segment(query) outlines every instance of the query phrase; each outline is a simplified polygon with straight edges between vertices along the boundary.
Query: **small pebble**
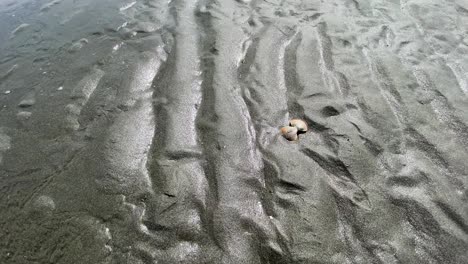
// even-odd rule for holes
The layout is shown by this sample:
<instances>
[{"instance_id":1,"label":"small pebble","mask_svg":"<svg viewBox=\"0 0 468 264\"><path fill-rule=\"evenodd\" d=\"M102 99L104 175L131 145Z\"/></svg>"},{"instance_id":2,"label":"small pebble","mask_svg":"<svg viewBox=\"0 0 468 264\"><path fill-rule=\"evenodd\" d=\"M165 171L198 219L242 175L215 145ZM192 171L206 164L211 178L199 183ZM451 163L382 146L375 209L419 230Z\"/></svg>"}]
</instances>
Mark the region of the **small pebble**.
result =
<instances>
[{"instance_id":1,"label":"small pebble","mask_svg":"<svg viewBox=\"0 0 468 264\"><path fill-rule=\"evenodd\" d=\"M25 99L21 101L18 105L20 107L24 108L33 106L35 104L35 100L33 99Z\"/></svg>"},{"instance_id":2,"label":"small pebble","mask_svg":"<svg viewBox=\"0 0 468 264\"><path fill-rule=\"evenodd\" d=\"M12 91L8 90L3 93L5 94L10 94L11 92Z\"/></svg>"},{"instance_id":3,"label":"small pebble","mask_svg":"<svg viewBox=\"0 0 468 264\"><path fill-rule=\"evenodd\" d=\"M61 87L58 88L57 91L62 91L63 89L62 85Z\"/></svg>"}]
</instances>

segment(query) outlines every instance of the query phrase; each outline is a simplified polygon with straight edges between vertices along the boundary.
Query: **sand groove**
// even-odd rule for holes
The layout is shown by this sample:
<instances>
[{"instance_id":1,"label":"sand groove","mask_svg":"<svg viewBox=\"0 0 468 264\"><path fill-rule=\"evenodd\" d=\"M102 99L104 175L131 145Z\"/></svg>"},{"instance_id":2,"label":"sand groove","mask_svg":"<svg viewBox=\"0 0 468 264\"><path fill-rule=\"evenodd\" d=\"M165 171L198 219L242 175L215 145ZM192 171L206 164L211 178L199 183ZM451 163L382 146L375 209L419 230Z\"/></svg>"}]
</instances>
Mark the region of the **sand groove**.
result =
<instances>
[{"instance_id":1,"label":"sand groove","mask_svg":"<svg viewBox=\"0 0 468 264\"><path fill-rule=\"evenodd\" d=\"M182 0L48 1L0 1L0 243L0 263L59 263L211 264L400 263L468 263L468 229L468 151L468 56L468 5L462 1L297 0ZM278 130L292 118L303 118L311 129L293 143L280 136Z\"/></svg>"}]
</instances>

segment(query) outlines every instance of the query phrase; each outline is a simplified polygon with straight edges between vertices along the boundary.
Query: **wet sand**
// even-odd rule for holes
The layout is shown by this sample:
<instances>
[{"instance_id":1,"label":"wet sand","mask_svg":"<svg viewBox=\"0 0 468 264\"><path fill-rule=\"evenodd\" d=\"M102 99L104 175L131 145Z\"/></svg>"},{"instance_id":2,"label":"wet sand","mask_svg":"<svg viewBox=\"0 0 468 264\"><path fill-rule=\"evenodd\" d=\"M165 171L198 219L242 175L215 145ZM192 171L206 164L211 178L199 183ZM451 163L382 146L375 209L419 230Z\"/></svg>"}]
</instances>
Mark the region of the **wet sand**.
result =
<instances>
[{"instance_id":1,"label":"wet sand","mask_svg":"<svg viewBox=\"0 0 468 264\"><path fill-rule=\"evenodd\" d=\"M18 1L5 0L0 3L0 263L164 263L247 263L295 264L316 263L468 263L468 4L462 0L442 1L405 0L401 1L358 0L353 1L225 0L221 1L89 0ZM301 118L308 123L310 130L293 143L280 136L279 129L292 118Z\"/></svg>"}]
</instances>

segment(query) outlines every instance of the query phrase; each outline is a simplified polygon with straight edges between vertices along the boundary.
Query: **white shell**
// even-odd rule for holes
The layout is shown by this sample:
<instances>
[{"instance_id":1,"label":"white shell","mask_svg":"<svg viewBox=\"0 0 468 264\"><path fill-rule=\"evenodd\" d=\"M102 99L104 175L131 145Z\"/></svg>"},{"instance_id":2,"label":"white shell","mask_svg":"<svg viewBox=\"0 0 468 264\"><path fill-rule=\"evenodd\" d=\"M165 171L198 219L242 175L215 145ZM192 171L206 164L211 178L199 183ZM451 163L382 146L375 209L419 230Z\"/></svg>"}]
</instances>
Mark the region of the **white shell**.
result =
<instances>
[{"instance_id":1,"label":"white shell","mask_svg":"<svg viewBox=\"0 0 468 264\"><path fill-rule=\"evenodd\" d=\"M297 128L298 131L303 133L307 132L308 128L308 127L307 123L303 120L299 119L292 119L291 121L290 119L289 125Z\"/></svg>"},{"instance_id":2,"label":"white shell","mask_svg":"<svg viewBox=\"0 0 468 264\"><path fill-rule=\"evenodd\" d=\"M298 132L297 128L296 127L286 126L284 127L282 127L281 130L280 130L283 136L284 137L290 141L294 141L298 140L297 132Z\"/></svg>"}]
</instances>

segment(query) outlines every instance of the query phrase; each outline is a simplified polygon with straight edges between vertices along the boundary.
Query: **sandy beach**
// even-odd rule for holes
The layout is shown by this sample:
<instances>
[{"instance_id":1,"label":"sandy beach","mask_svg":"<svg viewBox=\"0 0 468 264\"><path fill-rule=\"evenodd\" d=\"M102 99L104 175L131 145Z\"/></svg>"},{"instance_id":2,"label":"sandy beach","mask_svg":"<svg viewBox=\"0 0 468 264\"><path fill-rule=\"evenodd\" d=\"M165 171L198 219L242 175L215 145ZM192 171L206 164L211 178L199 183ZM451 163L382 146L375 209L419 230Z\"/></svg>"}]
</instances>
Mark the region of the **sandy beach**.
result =
<instances>
[{"instance_id":1,"label":"sandy beach","mask_svg":"<svg viewBox=\"0 0 468 264\"><path fill-rule=\"evenodd\" d=\"M461 0L408 0L392 1L370 0L135 0L37 0L0 0L0 264L48 264L326 264L407 263L468 264L468 2ZM280 129L296 117L307 123L309 129L292 142L281 136Z\"/></svg>"}]
</instances>

